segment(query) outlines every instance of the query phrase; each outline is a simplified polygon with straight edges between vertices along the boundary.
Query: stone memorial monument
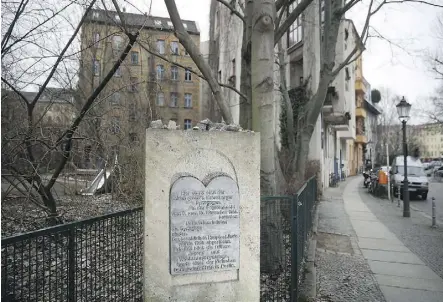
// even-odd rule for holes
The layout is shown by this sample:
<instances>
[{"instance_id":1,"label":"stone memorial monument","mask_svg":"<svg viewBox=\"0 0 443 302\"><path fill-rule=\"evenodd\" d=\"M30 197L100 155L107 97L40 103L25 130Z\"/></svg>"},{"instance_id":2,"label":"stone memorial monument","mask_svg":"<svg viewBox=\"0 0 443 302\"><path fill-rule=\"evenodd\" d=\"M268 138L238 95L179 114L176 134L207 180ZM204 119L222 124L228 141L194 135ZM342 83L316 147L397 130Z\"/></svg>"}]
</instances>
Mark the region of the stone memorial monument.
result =
<instances>
[{"instance_id":1,"label":"stone memorial monument","mask_svg":"<svg viewBox=\"0 0 443 302\"><path fill-rule=\"evenodd\" d=\"M260 293L260 266L259 262L260 230L260 166L259 135L253 133L209 131L186 131L155 129L147 129L146 150L144 266L144 289L145 301L259 301Z\"/></svg>"}]
</instances>

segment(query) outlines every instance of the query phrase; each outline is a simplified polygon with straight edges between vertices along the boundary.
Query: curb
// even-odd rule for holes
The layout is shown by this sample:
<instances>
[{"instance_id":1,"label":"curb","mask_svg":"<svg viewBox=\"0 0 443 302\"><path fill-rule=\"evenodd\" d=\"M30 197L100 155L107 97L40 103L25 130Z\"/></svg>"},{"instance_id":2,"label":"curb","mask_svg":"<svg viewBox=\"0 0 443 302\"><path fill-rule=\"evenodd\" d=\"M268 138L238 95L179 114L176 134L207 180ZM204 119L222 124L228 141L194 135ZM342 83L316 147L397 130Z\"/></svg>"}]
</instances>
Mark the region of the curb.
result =
<instances>
[{"instance_id":1,"label":"curb","mask_svg":"<svg viewBox=\"0 0 443 302\"><path fill-rule=\"evenodd\" d=\"M318 208L319 204L316 205L315 210L312 229L312 233L311 237L309 241L308 252L306 262L306 273L305 277L306 295L307 299L315 299L317 294L317 290L316 285L317 281L316 278L316 268L315 264L316 252L316 245L317 243L316 239L318 223Z\"/></svg>"}]
</instances>

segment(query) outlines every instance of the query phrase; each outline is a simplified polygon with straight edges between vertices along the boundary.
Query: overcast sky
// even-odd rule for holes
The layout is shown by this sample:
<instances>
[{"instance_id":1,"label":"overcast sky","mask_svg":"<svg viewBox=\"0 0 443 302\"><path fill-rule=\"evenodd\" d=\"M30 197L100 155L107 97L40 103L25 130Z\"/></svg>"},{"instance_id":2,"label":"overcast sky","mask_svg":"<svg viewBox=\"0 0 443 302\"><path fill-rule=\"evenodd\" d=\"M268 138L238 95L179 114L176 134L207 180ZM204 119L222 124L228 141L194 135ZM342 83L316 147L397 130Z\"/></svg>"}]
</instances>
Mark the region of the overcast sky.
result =
<instances>
[{"instance_id":1,"label":"overcast sky","mask_svg":"<svg viewBox=\"0 0 443 302\"><path fill-rule=\"evenodd\" d=\"M365 78L369 81L373 88L388 87L395 93L404 96L415 108L422 107L417 101L425 99L434 92L437 82L435 77L424 63L424 53L433 52L437 48L434 29L437 16L442 13L443 9L417 4L392 4L383 8L372 18L371 25L385 37L393 42L393 45L381 39L373 38L368 41L367 49L363 56L363 69ZM210 0L176 0L177 6L182 18L197 21L200 27L202 41L208 40L209 20L209 12ZM360 29L365 17L364 5L356 8L346 16L354 21ZM152 0L152 15L169 17L163 0ZM149 11L147 1L131 0L144 11Z\"/></svg>"}]
</instances>

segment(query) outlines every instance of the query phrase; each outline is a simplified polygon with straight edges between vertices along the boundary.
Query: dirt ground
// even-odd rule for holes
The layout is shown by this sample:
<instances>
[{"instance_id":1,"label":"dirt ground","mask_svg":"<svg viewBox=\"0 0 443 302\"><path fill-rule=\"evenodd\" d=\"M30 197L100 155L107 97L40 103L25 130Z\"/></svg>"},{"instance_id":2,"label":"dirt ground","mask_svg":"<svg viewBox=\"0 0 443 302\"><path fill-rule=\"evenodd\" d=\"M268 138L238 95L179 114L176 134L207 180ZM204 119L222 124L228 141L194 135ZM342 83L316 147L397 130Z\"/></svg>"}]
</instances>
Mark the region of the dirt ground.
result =
<instances>
[{"instance_id":1,"label":"dirt ground","mask_svg":"<svg viewBox=\"0 0 443 302\"><path fill-rule=\"evenodd\" d=\"M59 197L57 205L58 211L64 222L71 222L94 217L136 207L143 204L139 201L134 201L112 198L110 194L102 194L104 195L92 196L65 195ZM46 220L47 215L38 207L24 198L18 197L3 199L1 205L1 237L3 238L22 233L37 230L49 226Z\"/></svg>"}]
</instances>

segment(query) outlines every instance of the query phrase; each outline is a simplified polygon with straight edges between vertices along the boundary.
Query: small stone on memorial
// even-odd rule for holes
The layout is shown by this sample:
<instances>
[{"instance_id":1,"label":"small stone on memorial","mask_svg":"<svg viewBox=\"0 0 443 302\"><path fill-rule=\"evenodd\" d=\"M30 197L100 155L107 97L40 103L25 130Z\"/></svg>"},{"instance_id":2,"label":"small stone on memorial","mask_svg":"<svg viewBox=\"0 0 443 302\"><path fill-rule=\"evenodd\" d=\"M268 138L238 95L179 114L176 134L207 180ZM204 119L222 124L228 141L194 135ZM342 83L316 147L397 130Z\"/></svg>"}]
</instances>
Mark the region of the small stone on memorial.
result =
<instances>
[{"instance_id":1,"label":"small stone on memorial","mask_svg":"<svg viewBox=\"0 0 443 302\"><path fill-rule=\"evenodd\" d=\"M163 129L164 126L161 120L157 120L155 121L151 121L150 126L150 128L155 129Z\"/></svg>"},{"instance_id":2,"label":"small stone on memorial","mask_svg":"<svg viewBox=\"0 0 443 302\"><path fill-rule=\"evenodd\" d=\"M170 120L168 124L168 129L171 130L176 130L177 128L176 122L172 120Z\"/></svg>"},{"instance_id":3,"label":"small stone on memorial","mask_svg":"<svg viewBox=\"0 0 443 302\"><path fill-rule=\"evenodd\" d=\"M221 129L223 130L221 131L232 131L237 132L241 130L241 127L239 125L233 124L229 124L231 125L227 125Z\"/></svg>"}]
</instances>

